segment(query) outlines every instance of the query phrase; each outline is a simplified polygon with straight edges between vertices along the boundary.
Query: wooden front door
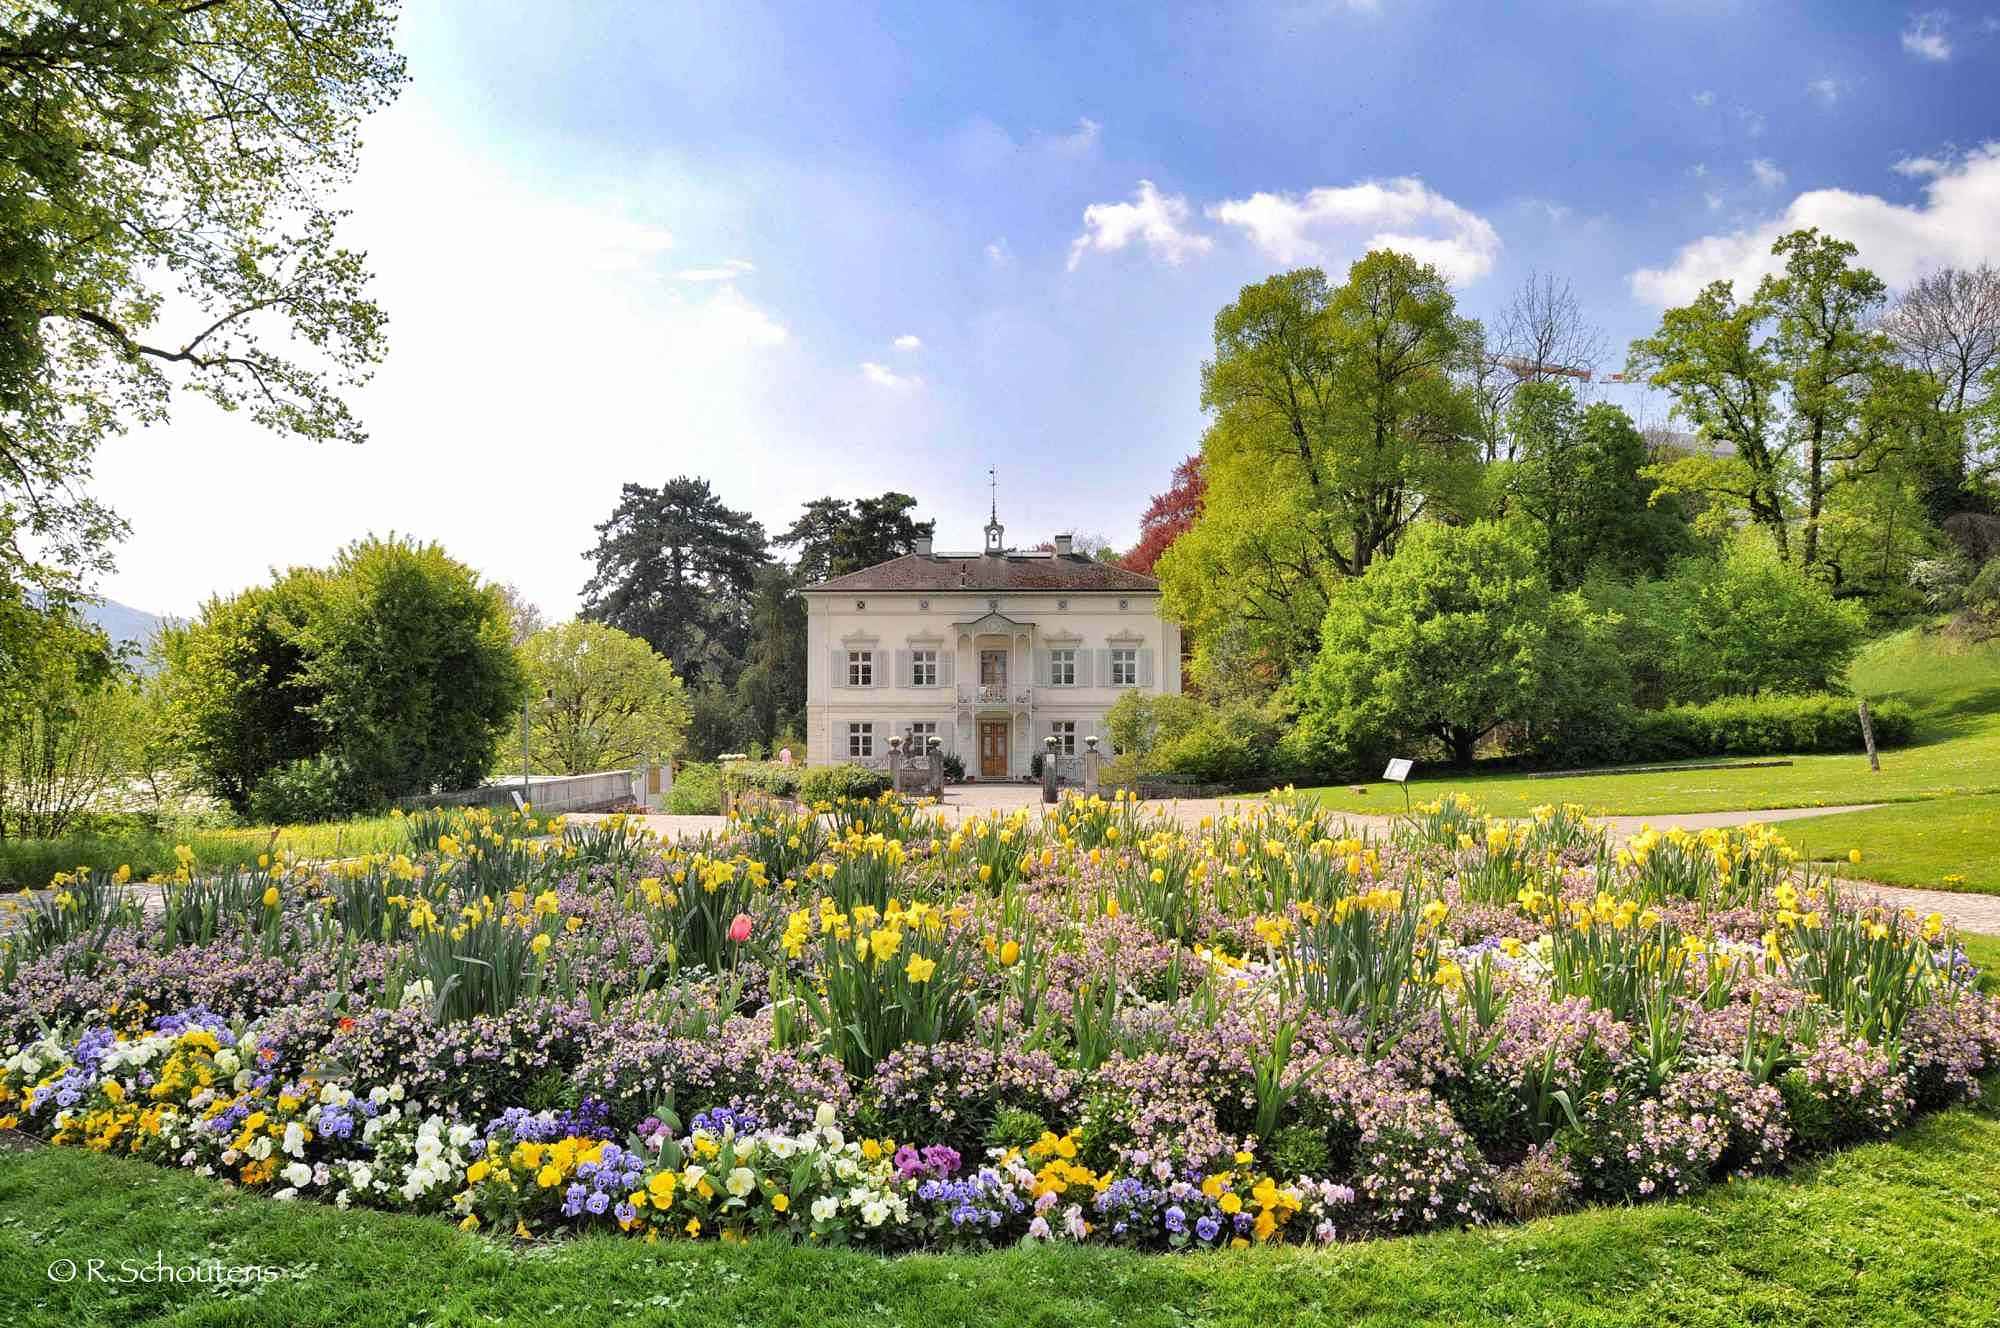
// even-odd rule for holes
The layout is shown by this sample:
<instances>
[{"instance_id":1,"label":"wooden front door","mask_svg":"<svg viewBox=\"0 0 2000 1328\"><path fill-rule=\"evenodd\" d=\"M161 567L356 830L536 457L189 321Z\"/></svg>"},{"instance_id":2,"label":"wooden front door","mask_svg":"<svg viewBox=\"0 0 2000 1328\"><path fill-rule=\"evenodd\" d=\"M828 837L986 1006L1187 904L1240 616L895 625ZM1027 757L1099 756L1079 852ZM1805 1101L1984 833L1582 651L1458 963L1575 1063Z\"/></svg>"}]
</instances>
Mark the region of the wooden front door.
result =
<instances>
[{"instance_id":1,"label":"wooden front door","mask_svg":"<svg viewBox=\"0 0 2000 1328\"><path fill-rule=\"evenodd\" d=\"M1004 720L994 721L980 721L979 732L980 773L982 778L1005 778L1008 767L1008 741L1009 723Z\"/></svg>"}]
</instances>

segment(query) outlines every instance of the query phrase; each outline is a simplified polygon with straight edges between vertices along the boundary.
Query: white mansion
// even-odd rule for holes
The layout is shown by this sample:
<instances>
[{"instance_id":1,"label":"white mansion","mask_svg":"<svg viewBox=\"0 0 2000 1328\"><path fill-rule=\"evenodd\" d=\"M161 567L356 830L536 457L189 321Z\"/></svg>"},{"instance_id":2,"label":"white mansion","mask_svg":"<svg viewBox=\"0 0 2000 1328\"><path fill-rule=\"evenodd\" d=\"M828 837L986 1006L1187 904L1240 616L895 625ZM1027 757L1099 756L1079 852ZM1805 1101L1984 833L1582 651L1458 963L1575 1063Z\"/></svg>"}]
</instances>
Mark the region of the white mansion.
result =
<instances>
[{"instance_id":1,"label":"white mansion","mask_svg":"<svg viewBox=\"0 0 2000 1328\"><path fill-rule=\"evenodd\" d=\"M910 554L809 586L807 747L811 763L882 763L893 735L922 744L933 734L962 759L968 777L983 779L1027 777L1034 752L1051 736L1064 756L1082 753L1086 736L1103 735L1104 714L1122 692L1135 688L1168 693L1180 691L1180 628L1161 617L1159 584L1153 579L1073 552L1070 535L1056 536L1054 552L1008 550L997 515L988 523L983 553L934 553L926 538Z\"/></svg>"}]
</instances>

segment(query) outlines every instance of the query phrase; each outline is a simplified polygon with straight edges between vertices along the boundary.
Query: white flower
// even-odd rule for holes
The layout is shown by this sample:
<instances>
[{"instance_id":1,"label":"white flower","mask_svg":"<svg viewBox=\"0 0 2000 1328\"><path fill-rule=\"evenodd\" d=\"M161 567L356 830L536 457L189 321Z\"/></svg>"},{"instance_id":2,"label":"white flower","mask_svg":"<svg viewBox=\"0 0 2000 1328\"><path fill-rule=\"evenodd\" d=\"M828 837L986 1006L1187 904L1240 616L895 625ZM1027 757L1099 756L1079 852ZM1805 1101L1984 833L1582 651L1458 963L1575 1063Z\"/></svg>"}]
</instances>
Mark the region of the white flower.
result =
<instances>
[{"instance_id":1,"label":"white flower","mask_svg":"<svg viewBox=\"0 0 2000 1328\"><path fill-rule=\"evenodd\" d=\"M816 1109L814 1120L815 1126L821 1129L831 1128L836 1122L836 1112L832 1103L822 1102Z\"/></svg>"},{"instance_id":2,"label":"white flower","mask_svg":"<svg viewBox=\"0 0 2000 1328\"><path fill-rule=\"evenodd\" d=\"M478 1131L472 1125L460 1123L450 1126L449 1137L450 1146L455 1150L463 1148L478 1136Z\"/></svg>"},{"instance_id":3,"label":"white flower","mask_svg":"<svg viewBox=\"0 0 2000 1328\"><path fill-rule=\"evenodd\" d=\"M878 1198L865 1203L862 1207L862 1216L866 1225L872 1227L881 1225L889 1215L889 1206Z\"/></svg>"},{"instance_id":4,"label":"white flower","mask_svg":"<svg viewBox=\"0 0 2000 1328\"><path fill-rule=\"evenodd\" d=\"M222 1048L215 1055L213 1059L217 1070L223 1074L233 1076L243 1067L236 1051L231 1048Z\"/></svg>"},{"instance_id":5,"label":"white flower","mask_svg":"<svg viewBox=\"0 0 2000 1328\"><path fill-rule=\"evenodd\" d=\"M838 1211L838 1201L830 1196L824 1196L812 1202L811 1211L813 1218L817 1221L826 1221L832 1219Z\"/></svg>"},{"instance_id":6,"label":"white flower","mask_svg":"<svg viewBox=\"0 0 2000 1328\"><path fill-rule=\"evenodd\" d=\"M370 1089L369 1096L370 1102L379 1107L386 1104L389 1100L389 1095L386 1087L378 1085Z\"/></svg>"},{"instance_id":7,"label":"white flower","mask_svg":"<svg viewBox=\"0 0 2000 1328\"><path fill-rule=\"evenodd\" d=\"M314 1172L312 1167L303 1162L293 1162L284 1168L282 1174L287 1183L295 1188L303 1188L314 1180Z\"/></svg>"},{"instance_id":8,"label":"white flower","mask_svg":"<svg viewBox=\"0 0 2000 1328\"><path fill-rule=\"evenodd\" d=\"M354 1189L365 1192L370 1189L374 1182L374 1175L371 1167L365 1162L352 1163L349 1169L349 1181Z\"/></svg>"},{"instance_id":9,"label":"white flower","mask_svg":"<svg viewBox=\"0 0 2000 1328\"><path fill-rule=\"evenodd\" d=\"M297 1122L292 1122L286 1126L283 1138L283 1151L288 1155L295 1157L303 1157L305 1139L303 1126Z\"/></svg>"},{"instance_id":10,"label":"white flower","mask_svg":"<svg viewBox=\"0 0 2000 1328\"><path fill-rule=\"evenodd\" d=\"M733 1197L742 1198L750 1194L756 1185L756 1175L750 1168L739 1166L730 1171L724 1186Z\"/></svg>"}]
</instances>

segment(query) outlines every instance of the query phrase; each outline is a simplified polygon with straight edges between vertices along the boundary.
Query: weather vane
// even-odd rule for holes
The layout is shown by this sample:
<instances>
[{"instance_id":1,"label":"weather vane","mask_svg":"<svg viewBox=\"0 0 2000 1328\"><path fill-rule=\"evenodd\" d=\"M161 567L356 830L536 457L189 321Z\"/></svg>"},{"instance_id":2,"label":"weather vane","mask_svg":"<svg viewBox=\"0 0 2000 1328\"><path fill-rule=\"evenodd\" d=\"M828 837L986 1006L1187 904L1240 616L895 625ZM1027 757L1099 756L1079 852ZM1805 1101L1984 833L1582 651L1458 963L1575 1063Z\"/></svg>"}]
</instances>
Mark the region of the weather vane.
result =
<instances>
[{"instance_id":1,"label":"weather vane","mask_svg":"<svg viewBox=\"0 0 2000 1328\"><path fill-rule=\"evenodd\" d=\"M997 476L995 467L989 465L990 513L990 519L997 522Z\"/></svg>"}]
</instances>

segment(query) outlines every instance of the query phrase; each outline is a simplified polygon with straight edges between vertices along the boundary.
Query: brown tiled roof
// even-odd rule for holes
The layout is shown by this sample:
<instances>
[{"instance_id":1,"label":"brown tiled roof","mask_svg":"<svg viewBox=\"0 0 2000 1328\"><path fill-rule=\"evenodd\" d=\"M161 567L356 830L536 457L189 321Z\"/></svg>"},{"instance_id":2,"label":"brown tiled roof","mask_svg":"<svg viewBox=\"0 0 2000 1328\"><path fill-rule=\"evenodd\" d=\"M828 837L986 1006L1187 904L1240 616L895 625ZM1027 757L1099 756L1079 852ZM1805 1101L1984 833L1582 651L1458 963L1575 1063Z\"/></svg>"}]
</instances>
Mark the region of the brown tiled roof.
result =
<instances>
[{"instance_id":1,"label":"brown tiled roof","mask_svg":"<svg viewBox=\"0 0 2000 1328\"><path fill-rule=\"evenodd\" d=\"M1005 591L1158 592L1158 582L1150 577L1083 556L1060 557L1044 551L1000 555L960 554L909 554L806 587L810 591L921 592L944 593L954 591L991 592Z\"/></svg>"}]
</instances>

